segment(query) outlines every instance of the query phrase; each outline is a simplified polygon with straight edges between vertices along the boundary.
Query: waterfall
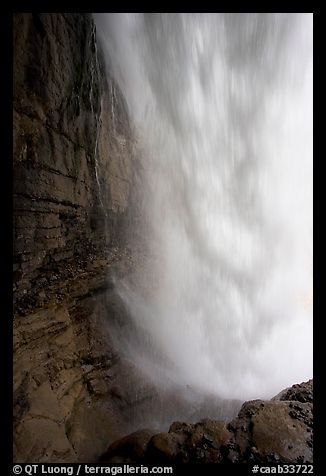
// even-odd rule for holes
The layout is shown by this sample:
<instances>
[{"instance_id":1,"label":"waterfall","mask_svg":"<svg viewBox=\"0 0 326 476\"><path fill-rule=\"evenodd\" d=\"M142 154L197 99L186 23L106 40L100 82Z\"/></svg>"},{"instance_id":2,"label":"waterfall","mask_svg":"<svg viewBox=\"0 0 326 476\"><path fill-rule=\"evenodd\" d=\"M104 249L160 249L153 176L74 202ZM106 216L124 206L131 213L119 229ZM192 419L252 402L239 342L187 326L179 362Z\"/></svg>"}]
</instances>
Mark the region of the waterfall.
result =
<instances>
[{"instance_id":1,"label":"waterfall","mask_svg":"<svg viewBox=\"0 0 326 476\"><path fill-rule=\"evenodd\" d=\"M98 150L98 146L99 138L101 127L101 118L103 106L102 105L103 98L100 99L99 111L98 113L94 111L93 101L94 91L93 93L94 79L94 75L98 74L100 70L98 59L98 54L96 38L95 29L95 25L91 33L90 41L92 42L94 50L95 68L93 64L91 65L90 74L90 82L89 99L92 115L96 123L95 143L94 148L95 177L97 185L98 191L98 195L100 206L103 212L105 219L107 219L107 210L104 205L103 196L103 192L99 176Z\"/></svg>"},{"instance_id":2,"label":"waterfall","mask_svg":"<svg viewBox=\"0 0 326 476\"><path fill-rule=\"evenodd\" d=\"M151 255L136 279L120 282L118 288L133 321L133 330L117 336L124 351L158 385L227 398L245 399L270 397L284 387L311 377L312 371L312 14L232 14L95 14L97 29L115 78L125 95L143 154L147 187L144 193L144 211L151 226L146 230Z\"/></svg>"}]
</instances>

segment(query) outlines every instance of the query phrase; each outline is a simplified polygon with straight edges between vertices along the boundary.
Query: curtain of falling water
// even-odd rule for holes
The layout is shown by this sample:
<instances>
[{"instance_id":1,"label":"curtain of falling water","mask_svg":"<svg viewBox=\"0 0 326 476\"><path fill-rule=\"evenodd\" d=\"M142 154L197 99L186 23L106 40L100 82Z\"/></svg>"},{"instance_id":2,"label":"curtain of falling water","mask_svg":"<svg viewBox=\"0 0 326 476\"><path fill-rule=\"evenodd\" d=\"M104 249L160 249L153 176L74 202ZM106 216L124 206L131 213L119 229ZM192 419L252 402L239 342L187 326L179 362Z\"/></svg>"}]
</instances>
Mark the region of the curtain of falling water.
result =
<instances>
[{"instance_id":1,"label":"curtain of falling water","mask_svg":"<svg viewBox=\"0 0 326 476\"><path fill-rule=\"evenodd\" d=\"M137 281L120 283L120 292L127 305L138 332L120 336L125 351L150 378L164 386L178 386L222 397L243 399L269 397L287 386L312 377L312 14L96 14L95 18L110 67L127 100L142 151L148 186L143 203L151 225L147 231L153 257Z\"/></svg>"}]
</instances>

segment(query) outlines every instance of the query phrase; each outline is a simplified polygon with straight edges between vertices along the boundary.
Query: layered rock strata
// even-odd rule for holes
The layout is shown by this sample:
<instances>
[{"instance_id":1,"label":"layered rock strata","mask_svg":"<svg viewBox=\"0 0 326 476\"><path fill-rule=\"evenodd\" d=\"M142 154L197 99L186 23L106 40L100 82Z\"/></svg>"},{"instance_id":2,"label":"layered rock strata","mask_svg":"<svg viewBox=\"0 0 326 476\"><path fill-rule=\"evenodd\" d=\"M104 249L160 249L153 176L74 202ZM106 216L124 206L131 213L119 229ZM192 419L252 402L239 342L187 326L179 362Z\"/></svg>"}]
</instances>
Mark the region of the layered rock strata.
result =
<instances>
[{"instance_id":1,"label":"layered rock strata","mask_svg":"<svg viewBox=\"0 0 326 476\"><path fill-rule=\"evenodd\" d=\"M90 14L50 14L24 13L14 15L14 129L13 133L14 219L14 461L19 462L57 462L92 461L104 450L110 440L120 437L129 422L123 420L123 408L134 403L135 397L126 388L118 396L115 388L121 386L119 377L131 364L122 365L115 352L108 325L124 309L114 293L112 281L114 276L123 276L130 268L132 259L128 245L128 222L138 214L131 212L131 204L135 202L133 184L139 169L126 104L115 82L107 75L96 36L94 23ZM138 381L138 398L144 398Z\"/></svg>"}]
</instances>

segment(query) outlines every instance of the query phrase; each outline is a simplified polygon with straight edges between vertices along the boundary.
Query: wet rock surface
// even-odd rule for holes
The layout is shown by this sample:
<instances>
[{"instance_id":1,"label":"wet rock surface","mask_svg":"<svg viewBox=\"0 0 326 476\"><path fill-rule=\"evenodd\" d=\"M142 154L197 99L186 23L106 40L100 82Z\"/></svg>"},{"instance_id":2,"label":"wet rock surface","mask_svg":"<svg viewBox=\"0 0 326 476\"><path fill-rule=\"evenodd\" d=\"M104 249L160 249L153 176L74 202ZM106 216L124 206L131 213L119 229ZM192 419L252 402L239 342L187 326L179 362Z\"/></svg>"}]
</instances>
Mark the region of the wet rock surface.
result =
<instances>
[{"instance_id":1,"label":"wet rock surface","mask_svg":"<svg viewBox=\"0 0 326 476\"><path fill-rule=\"evenodd\" d=\"M238 462L263 463L312 463L313 459L312 448L313 426L313 405L309 398L313 396L313 380L295 385L281 393L281 400L278 396L268 401L258 400L248 401L243 404L237 417L229 423L206 419L194 424L182 422L174 422L166 433L158 433L149 438L150 433L146 430L146 448L142 447L142 451L138 452L133 449L135 434L126 437L110 446L102 456L101 461L111 462L118 461L157 463L187 463L191 462L212 463L234 463ZM302 403L302 399L309 400Z\"/></svg>"},{"instance_id":2,"label":"wet rock surface","mask_svg":"<svg viewBox=\"0 0 326 476\"><path fill-rule=\"evenodd\" d=\"M91 14L38 14L14 14L14 133L13 137L14 155L14 296L15 314L24 315L37 307L60 302L64 295L80 292L68 287L96 274L100 275L113 260L124 261L125 227L130 215L131 192L137 161L125 102L116 84L106 74Z\"/></svg>"},{"instance_id":3,"label":"wet rock surface","mask_svg":"<svg viewBox=\"0 0 326 476\"><path fill-rule=\"evenodd\" d=\"M285 389L273 398L272 400L278 400L285 401L292 400L304 403L313 403L313 389L312 380L300 384L296 384L289 388Z\"/></svg>"},{"instance_id":4,"label":"wet rock surface","mask_svg":"<svg viewBox=\"0 0 326 476\"><path fill-rule=\"evenodd\" d=\"M123 408L125 383L118 375L133 374L138 384L138 393L146 396L152 392L136 374L130 362L119 360L109 330L110 319L125 320L125 309L114 292L113 278L125 275L132 266L132 257L127 241L131 212L134 181L139 170L125 101L114 81L107 75L96 36L94 23L91 14L55 13L16 13L14 17L13 151L14 231L13 281L14 293L14 462L58 462L93 461L105 450L108 436L112 441L130 430ZM113 390L121 387L119 399Z\"/></svg>"}]
</instances>

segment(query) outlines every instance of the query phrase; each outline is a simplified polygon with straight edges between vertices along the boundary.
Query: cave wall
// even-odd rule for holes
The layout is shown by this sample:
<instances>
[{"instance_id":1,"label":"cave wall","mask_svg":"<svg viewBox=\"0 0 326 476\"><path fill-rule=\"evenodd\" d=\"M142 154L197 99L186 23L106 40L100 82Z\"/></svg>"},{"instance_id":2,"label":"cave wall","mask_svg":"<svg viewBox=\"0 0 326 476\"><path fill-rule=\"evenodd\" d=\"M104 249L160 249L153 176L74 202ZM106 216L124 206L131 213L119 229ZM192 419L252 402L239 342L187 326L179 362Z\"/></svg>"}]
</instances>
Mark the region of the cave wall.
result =
<instances>
[{"instance_id":1,"label":"cave wall","mask_svg":"<svg viewBox=\"0 0 326 476\"><path fill-rule=\"evenodd\" d=\"M87 462L95 460L111 440L120 437L128 422L123 415L123 409L133 402L133 378L121 384L121 376L128 366L121 364L110 336L110 321L125 311L114 292L111 275L128 273L131 260L128 245L128 231L132 223L133 185L138 173L138 163L126 104L115 82L106 73L91 14L55 13L20 13L14 15L13 113L14 239L13 274L14 300L14 462ZM149 391L145 388L137 394L140 399Z\"/></svg>"}]
</instances>

